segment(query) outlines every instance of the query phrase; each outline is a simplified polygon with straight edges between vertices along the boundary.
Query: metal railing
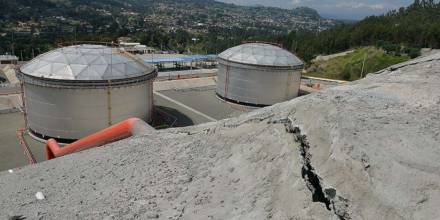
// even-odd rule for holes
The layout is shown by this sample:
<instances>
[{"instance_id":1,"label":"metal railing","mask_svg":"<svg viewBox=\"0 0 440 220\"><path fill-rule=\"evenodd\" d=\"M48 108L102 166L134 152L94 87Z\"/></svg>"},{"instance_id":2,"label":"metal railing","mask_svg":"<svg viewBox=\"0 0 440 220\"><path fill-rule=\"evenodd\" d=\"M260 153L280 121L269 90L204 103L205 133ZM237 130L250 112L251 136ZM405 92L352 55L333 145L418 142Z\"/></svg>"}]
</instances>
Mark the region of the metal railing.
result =
<instances>
[{"instance_id":1,"label":"metal railing","mask_svg":"<svg viewBox=\"0 0 440 220\"><path fill-rule=\"evenodd\" d=\"M32 164L36 164L37 162L37 161L34 156L29 147L29 146L24 137L25 129L20 129L16 131L16 134L22 149L25 156L27 160L30 165Z\"/></svg>"},{"instance_id":2,"label":"metal railing","mask_svg":"<svg viewBox=\"0 0 440 220\"><path fill-rule=\"evenodd\" d=\"M97 41L68 41L66 42L62 42L57 44L58 47L75 46L73 45L89 44L100 45L112 47L119 47L119 44L113 42Z\"/></svg>"},{"instance_id":3,"label":"metal railing","mask_svg":"<svg viewBox=\"0 0 440 220\"><path fill-rule=\"evenodd\" d=\"M177 124L178 118L170 114L165 111L158 108L155 108L155 112L160 116L164 118L164 121L168 123L169 127L173 127Z\"/></svg>"}]
</instances>

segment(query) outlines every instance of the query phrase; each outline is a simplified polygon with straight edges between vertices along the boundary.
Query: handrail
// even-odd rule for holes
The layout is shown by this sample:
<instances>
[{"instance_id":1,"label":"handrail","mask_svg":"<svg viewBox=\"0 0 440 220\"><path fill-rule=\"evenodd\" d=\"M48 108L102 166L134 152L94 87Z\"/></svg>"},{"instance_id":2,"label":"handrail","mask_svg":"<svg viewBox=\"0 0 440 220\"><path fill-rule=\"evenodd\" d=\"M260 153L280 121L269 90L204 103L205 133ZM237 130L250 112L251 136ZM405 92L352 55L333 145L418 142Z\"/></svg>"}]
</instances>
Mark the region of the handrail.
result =
<instances>
[{"instance_id":1,"label":"handrail","mask_svg":"<svg viewBox=\"0 0 440 220\"><path fill-rule=\"evenodd\" d=\"M84 44L105 45L103 46L117 47L120 45L118 44L113 42L99 41L67 41L65 42L61 42L57 43L57 46L60 47L72 46Z\"/></svg>"},{"instance_id":2,"label":"handrail","mask_svg":"<svg viewBox=\"0 0 440 220\"><path fill-rule=\"evenodd\" d=\"M46 156L47 160L53 159L59 157L76 152L100 146L120 140L133 136L149 133L155 130L152 127L142 120L138 118L130 118L112 126L97 132L93 134L78 140L66 146L60 147L55 139L49 139L46 144Z\"/></svg>"},{"instance_id":3,"label":"handrail","mask_svg":"<svg viewBox=\"0 0 440 220\"><path fill-rule=\"evenodd\" d=\"M37 162L29 147L29 146L24 137L24 135L25 129L18 129L16 132L17 137L22 148L24 155L25 155L27 160L29 164L33 164L37 163Z\"/></svg>"},{"instance_id":4,"label":"handrail","mask_svg":"<svg viewBox=\"0 0 440 220\"><path fill-rule=\"evenodd\" d=\"M247 40L240 42L243 44L252 43L256 43L267 44L280 47L281 48L283 48L283 45L280 43L271 42L265 41L258 41Z\"/></svg>"}]
</instances>

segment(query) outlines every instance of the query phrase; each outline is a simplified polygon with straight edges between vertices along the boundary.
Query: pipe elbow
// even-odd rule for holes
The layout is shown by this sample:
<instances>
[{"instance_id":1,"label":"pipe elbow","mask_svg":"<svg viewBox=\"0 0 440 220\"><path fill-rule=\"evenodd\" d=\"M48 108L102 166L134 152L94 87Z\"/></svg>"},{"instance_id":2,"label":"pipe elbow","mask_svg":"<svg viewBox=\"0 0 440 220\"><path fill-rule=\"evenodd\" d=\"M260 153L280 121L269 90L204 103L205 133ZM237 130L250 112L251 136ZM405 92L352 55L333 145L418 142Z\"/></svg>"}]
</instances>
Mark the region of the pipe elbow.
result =
<instances>
[{"instance_id":1,"label":"pipe elbow","mask_svg":"<svg viewBox=\"0 0 440 220\"><path fill-rule=\"evenodd\" d=\"M51 138L52 139L47 140L46 147L46 159L49 160L55 158L60 150L60 147L57 141L56 140Z\"/></svg>"},{"instance_id":2,"label":"pipe elbow","mask_svg":"<svg viewBox=\"0 0 440 220\"><path fill-rule=\"evenodd\" d=\"M156 130L141 119L137 118L128 118L128 119L83 138L76 141L66 146L60 147L55 139L48 139L46 146L46 158L49 160L58 157L73 153L79 151L104 145L113 142L127 138L131 136L144 134L153 132Z\"/></svg>"}]
</instances>

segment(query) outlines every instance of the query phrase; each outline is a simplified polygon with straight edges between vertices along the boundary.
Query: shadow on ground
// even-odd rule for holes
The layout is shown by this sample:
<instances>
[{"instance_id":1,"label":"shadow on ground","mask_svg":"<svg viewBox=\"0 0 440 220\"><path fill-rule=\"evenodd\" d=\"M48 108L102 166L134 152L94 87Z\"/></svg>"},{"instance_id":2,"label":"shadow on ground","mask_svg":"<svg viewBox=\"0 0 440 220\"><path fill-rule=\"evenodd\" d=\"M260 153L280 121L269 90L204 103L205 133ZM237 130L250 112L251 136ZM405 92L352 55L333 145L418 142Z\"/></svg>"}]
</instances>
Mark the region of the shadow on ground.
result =
<instances>
[{"instance_id":1,"label":"shadow on ground","mask_svg":"<svg viewBox=\"0 0 440 220\"><path fill-rule=\"evenodd\" d=\"M155 106L155 116L157 117L154 117L153 126L160 129L160 128L179 127L183 127L195 125L192 119L186 115L179 111L173 108L162 106Z\"/></svg>"}]
</instances>

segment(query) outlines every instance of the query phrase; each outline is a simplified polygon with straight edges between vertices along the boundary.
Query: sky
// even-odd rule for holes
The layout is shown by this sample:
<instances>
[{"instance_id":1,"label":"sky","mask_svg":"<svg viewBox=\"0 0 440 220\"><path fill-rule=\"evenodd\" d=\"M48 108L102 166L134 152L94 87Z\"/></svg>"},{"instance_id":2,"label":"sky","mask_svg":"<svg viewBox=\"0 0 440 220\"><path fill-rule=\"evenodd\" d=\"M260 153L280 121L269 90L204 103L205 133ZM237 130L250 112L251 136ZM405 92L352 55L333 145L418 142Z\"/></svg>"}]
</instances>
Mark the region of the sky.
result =
<instances>
[{"instance_id":1,"label":"sky","mask_svg":"<svg viewBox=\"0 0 440 220\"><path fill-rule=\"evenodd\" d=\"M323 17L327 17L339 19L348 19L359 20L370 15L377 15L382 14L392 9L394 9L411 4L415 0L220 0L220 1L237 4L246 5L261 5L285 8L290 8L304 6L310 7L316 9Z\"/></svg>"}]
</instances>

